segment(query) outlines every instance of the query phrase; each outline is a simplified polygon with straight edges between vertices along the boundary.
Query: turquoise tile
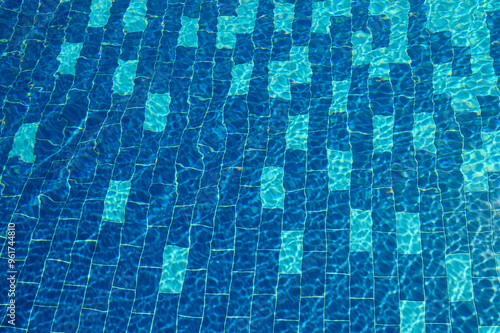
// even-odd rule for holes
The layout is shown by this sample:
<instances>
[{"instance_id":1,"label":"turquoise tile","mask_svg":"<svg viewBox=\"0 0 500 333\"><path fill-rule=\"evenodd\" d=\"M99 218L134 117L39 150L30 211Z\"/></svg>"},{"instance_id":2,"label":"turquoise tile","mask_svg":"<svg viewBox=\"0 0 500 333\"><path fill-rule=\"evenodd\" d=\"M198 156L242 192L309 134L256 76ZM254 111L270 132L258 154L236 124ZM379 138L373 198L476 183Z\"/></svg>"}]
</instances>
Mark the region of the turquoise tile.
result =
<instances>
[{"instance_id":1,"label":"turquoise tile","mask_svg":"<svg viewBox=\"0 0 500 333\"><path fill-rule=\"evenodd\" d=\"M401 333L425 333L425 302L411 301L400 301L401 325Z\"/></svg>"},{"instance_id":2,"label":"turquoise tile","mask_svg":"<svg viewBox=\"0 0 500 333\"><path fill-rule=\"evenodd\" d=\"M486 166L488 159L488 155L484 149L477 149L472 151L462 150L463 163L461 169L464 178L465 192L473 192L488 191L488 175L486 170Z\"/></svg>"},{"instance_id":3,"label":"turquoise tile","mask_svg":"<svg viewBox=\"0 0 500 333\"><path fill-rule=\"evenodd\" d=\"M309 115L289 116L287 132L286 133L286 144L288 149L294 149L305 150L307 149L308 127L309 119Z\"/></svg>"},{"instance_id":4,"label":"turquoise tile","mask_svg":"<svg viewBox=\"0 0 500 333\"><path fill-rule=\"evenodd\" d=\"M485 151L487 156L485 166L486 171L491 172L500 172L500 132L496 132L492 133L482 132L481 135L483 142L483 148Z\"/></svg>"},{"instance_id":5,"label":"turquoise tile","mask_svg":"<svg viewBox=\"0 0 500 333\"><path fill-rule=\"evenodd\" d=\"M308 57L309 48L301 46L296 48L295 46L291 48L290 54L290 58L289 75L292 80L298 83L311 83L312 73L311 64Z\"/></svg>"},{"instance_id":6,"label":"turquoise tile","mask_svg":"<svg viewBox=\"0 0 500 333\"><path fill-rule=\"evenodd\" d=\"M350 239L350 251L353 252L372 251L372 226L371 211L357 210L351 210Z\"/></svg>"},{"instance_id":7,"label":"turquoise tile","mask_svg":"<svg viewBox=\"0 0 500 333\"><path fill-rule=\"evenodd\" d=\"M146 17L147 5L146 7L147 0L131 0L123 19L124 26L123 30L126 32L141 32L145 30L147 26L147 21Z\"/></svg>"},{"instance_id":8,"label":"turquoise tile","mask_svg":"<svg viewBox=\"0 0 500 333\"><path fill-rule=\"evenodd\" d=\"M228 95L243 95L248 94L250 80L253 68L253 63L246 63L244 64L240 64L233 67L231 71L232 76L231 87Z\"/></svg>"},{"instance_id":9,"label":"turquoise tile","mask_svg":"<svg viewBox=\"0 0 500 333\"><path fill-rule=\"evenodd\" d=\"M500 326L486 326L484 327L479 327L479 333L500 333Z\"/></svg>"},{"instance_id":10,"label":"turquoise tile","mask_svg":"<svg viewBox=\"0 0 500 333\"><path fill-rule=\"evenodd\" d=\"M396 213L397 230L397 234L398 254L417 254L421 253L420 221L418 213L413 213L400 212Z\"/></svg>"},{"instance_id":11,"label":"turquoise tile","mask_svg":"<svg viewBox=\"0 0 500 333\"><path fill-rule=\"evenodd\" d=\"M446 255L446 263L448 282L448 289L450 300L451 302L460 301L473 301L473 295L471 275L471 260L469 254L463 254L458 254Z\"/></svg>"},{"instance_id":12,"label":"turquoise tile","mask_svg":"<svg viewBox=\"0 0 500 333\"><path fill-rule=\"evenodd\" d=\"M265 167L262 172L261 181L261 192L262 204L263 208L279 208L283 209L284 203L285 191L283 185L283 179L284 173L283 168L277 167Z\"/></svg>"},{"instance_id":13,"label":"turquoise tile","mask_svg":"<svg viewBox=\"0 0 500 333\"><path fill-rule=\"evenodd\" d=\"M313 6L312 23L311 31L315 33L320 33L325 34L329 33L329 29L331 13L332 8L328 7L329 3L326 1L322 2L313 2Z\"/></svg>"},{"instance_id":14,"label":"turquoise tile","mask_svg":"<svg viewBox=\"0 0 500 333\"><path fill-rule=\"evenodd\" d=\"M303 231L282 231L282 243L280 252L279 263L279 272L286 274L301 274L303 251Z\"/></svg>"},{"instance_id":15,"label":"turquoise tile","mask_svg":"<svg viewBox=\"0 0 500 333\"><path fill-rule=\"evenodd\" d=\"M435 131L436 127L434 121L432 113L415 113L414 116L414 128L413 132L414 140L413 138L414 145L416 150L426 150L432 153L436 153L436 148L434 144L435 136Z\"/></svg>"},{"instance_id":16,"label":"turquoise tile","mask_svg":"<svg viewBox=\"0 0 500 333\"><path fill-rule=\"evenodd\" d=\"M360 66L364 64L370 63L372 59L372 41L373 39L371 33L367 33L360 31L358 31L353 33L351 41L352 41L352 56L353 66Z\"/></svg>"},{"instance_id":17,"label":"turquoise tile","mask_svg":"<svg viewBox=\"0 0 500 333\"><path fill-rule=\"evenodd\" d=\"M130 181L114 181L112 180L109 185L108 191L105 200L104 204L103 221L107 221L121 223L125 222L125 210L128 197L131 186Z\"/></svg>"},{"instance_id":18,"label":"turquoise tile","mask_svg":"<svg viewBox=\"0 0 500 333\"><path fill-rule=\"evenodd\" d=\"M169 113L169 107L171 99L169 93L161 94L155 94L149 93L146 105L144 126L144 130L150 130L156 132L163 132L165 128L167 121L167 117Z\"/></svg>"},{"instance_id":19,"label":"turquoise tile","mask_svg":"<svg viewBox=\"0 0 500 333\"><path fill-rule=\"evenodd\" d=\"M286 100L291 100L290 83L290 79L291 67L289 62L279 62L275 61L269 63L269 77L268 82L269 96L272 98L280 98Z\"/></svg>"},{"instance_id":20,"label":"turquoise tile","mask_svg":"<svg viewBox=\"0 0 500 333\"><path fill-rule=\"evenodd\" d=\"M237 22L236 18L232 16L219 16L217 26L218 30L217 32L216 47L219 49L225 48L234 49L236 42Z\"/></svg>"},{"instance_id":21,"label":"turquoise tile","mask_svg":"<svg viewBox=\"0 0 500 333\"><path fill-rule=\"evenodd\" d=\"M258 6L258 0L242 0L238 3L240 4L236 10L237 16L237 33L245 33L250 34L254 31L255 27L255 22Z\"/></svg>"},{"instance_id":22,"label":"turquoise tile","mask_svg":"<svg viewBox=\"0 0 500 333\"><path fill-rule=\"evenodd\" d=\"M9 157L19 156L24 162L29 163L34 163L36 158L33 151L35 143L35 139L39 124L38 121L34 123L27 123L22 125L18 130L14 137L14 140L12 148L9 154Z\"/></svg>"},{"instance_id":23,"label":"turquoise tile","mask_svg":"<svg viewBox=\"0 0 500 333\"><path fill-rule=\"evenodd\" d=\"M377 152L391 151L393 144L393 136L394 116L373 116L374 138L374 151Z\"/></svg>"},{"instance_id":24,"label":"turquoise tile","mask_svg":"<svg viewBox=\"0 0 500 333\"><path fill-rule=\"evenodd\" d=\"M198 38L197 34L199 27L197 18L195 19L184 16L181 16L182 27L179 33L178 42L177 44L180 46L189 47L198 47Z\"/></svg>"},{"instance_id":25,"label":"turquoise tile","mask_svg":"<svg viewBox=\"0 0 500 333\"><path fill-rule=\"evenodd\" d=\"M331 114L335 112L347 112L347 108L348 94L350 87L351 82L346 80L347 81L333 81L333 99L332 104L329 111Z\"/></svg>"},{"instance_id":26,"label":"turquoise tile","mask_svg":"<svg viewBox=\"0 0 500 333\"><path fill-rule=\"evenodd\" d=\"M94 27L98 28L103 27L107 24L110 14L110 10L113 0L92 0L91 8L90 6L91 11L88 24L90 27Z\"/></svg>"},{"instance_id":27,"label":"turquoise tile","mask_svg":"<svg viewBox=\"0 0 500 333\"><path fill-rule=\"evenodd\" d=\"M350 186L351 173L352 167L352 154L351 152L332 150L327 151L328 160L329 190L349 190Z\"/></svg>"},{"instance_id":28,"label":"turquoise tile","mask_svg":"<svg viewBox=\"0 0 500 333\"><path fill-rule=\"evenodd\" d=\"M275 2L274 15L274 31L284 31L288 33L292 33L292 26L294 18L294 4L284 3Z\"/></svg>"},{"instance_id":29,"label":"turquoise tile","mask_svg":"<svg viewBox=\"0 0 500 333\"><path fill-rule=\"evenodd\" d=\"M57 72L64 74L70 74L74 75L76 70L76 63L84 43L71 43L65 42L61 47L61 52L57 58L60 63L60 65Z\"/></svg>"},{"instance_id":30,"label":"turquoise tile","mask_svg":"<svg viewBox=\"0 0 500 333\"><path fill-rule=\"evenodd\" d=\"M163 259L162 274L159 288L159 292L164 293L181 293L188 262L188 249L170 245L164 247Z\"/></svg>"},{"instance_id":31,"label":"turquoise tile","mask_svg":"<svg viewBox=\"0 0 500 333\"><path fill-rule=\"evenodd\" d=\"M131 95L133 91L134 86L134 82L138 61L136 60L128 61L124 61L119 59L117 68L113 76L113 86L112 88L113 92L122 95Z\"/></svg>"}]
</instances>

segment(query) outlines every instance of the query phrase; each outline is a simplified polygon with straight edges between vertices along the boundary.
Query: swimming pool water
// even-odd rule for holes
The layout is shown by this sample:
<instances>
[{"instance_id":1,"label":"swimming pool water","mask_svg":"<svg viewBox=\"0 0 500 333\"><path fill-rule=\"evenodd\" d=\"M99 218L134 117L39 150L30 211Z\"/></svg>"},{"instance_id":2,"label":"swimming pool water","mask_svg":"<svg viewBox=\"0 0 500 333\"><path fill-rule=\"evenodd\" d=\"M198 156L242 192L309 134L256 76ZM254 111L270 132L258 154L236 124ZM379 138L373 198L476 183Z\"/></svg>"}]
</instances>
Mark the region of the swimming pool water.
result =
<instances>
[{"instance_id":1,"label":"swimming pool water","mask_svg":"<svg viewBox=\"0 0 500 333\"><path fill-rule=\"evenodd\" d=\"M3 287L0 293L2 332L460 332L499 333L500 329L500 0L239 0L50 0L30 1L5 0L0 3L0 98L3 107L0 116L0 205ZM15 280L15 296L9 294L10 276ZM6 306L15 300L15 310Z\"/></svg>"}]
</instances>

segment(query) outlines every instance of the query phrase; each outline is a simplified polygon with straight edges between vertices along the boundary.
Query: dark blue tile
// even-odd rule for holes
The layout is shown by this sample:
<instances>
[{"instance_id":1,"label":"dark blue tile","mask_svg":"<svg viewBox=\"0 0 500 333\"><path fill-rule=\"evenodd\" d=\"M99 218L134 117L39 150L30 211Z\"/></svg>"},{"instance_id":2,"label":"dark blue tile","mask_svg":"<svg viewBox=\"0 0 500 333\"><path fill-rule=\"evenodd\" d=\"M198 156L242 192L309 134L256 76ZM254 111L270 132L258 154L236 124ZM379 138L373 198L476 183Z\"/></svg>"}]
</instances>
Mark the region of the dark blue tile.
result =
<instances>
[{"instance_id":1,"label":"dark blue tile","mask_svg":"<svg viewBox=\"0 0 500 333\"><path fill-rule=\"evenodd\" d=\"M99 235L96 251L94 254L93 261L94 264L104 264L115 265L118 263L119 253L119 248L121 233L122 226L118 223L104 221L100 226Z\"/></svg>"},{"instance_id":2,"label":"dark blue tile","mask_svg":"<svg viewBox=\"0 0 500 333\"><path fill-rule=\"evenodd\" d=\"M278 280L279 258L279 251L263 250L259 250L257 253L256 276L255 287L255 294L275 294Z\"/></svg>"},{"instance_id":3,"label":"dark blue tile","mask_svg":"<svg viewBox=\"0 0 500 333\"><path fill-rule=\"evenodd\" d=\"M349 198L350 194L348 190L344 191L329 191L327 215L326 229L349 229L349 224L350 212L351 208L349 204Z\"/></svg>"},{"instance_id":4,"label":"dark blue tile","mask_svg":"<svg viewBox=\"0 0 500 333\"><path fill-rule=\"evenodd\" d=\"M375 280L375 291L374 295L375 299L375 320L377 324L396 325L400 324L399 294L398 277L377 277Z\"/></svg>"},{"instance_id":5,"label":"dark blue tile","mask_svg":"<svg viewBox=\"0 0 500 333\"><path fill-rule=\"evenodd\" d=\"M327 206L328 194L328 176L327 172L317 171L311 171L307 173L307 178L306 189L305 189L307 201L306 202L306 207L307 211L317 211L326 210Z\"/></svg>"},{"instance_id":6,"label":"dark blue tile","mask_svg":"<svg viewBox=\"0 0 500 333\"><path fill-rule=\"evenodd\" d=\"M281 30L274 33L272 41L273 45L271 57L271 61L289 61L290 57L290 52L292 45L292 40L291 35Z\"/></svg>"},{"instance_id":7,"label":"dark blue tile","mask_svg":"<svg viewBox=\"0 0 500 333\"><path fill-rule=\"evenodd\" d=\"M323 331L324 321L323 322L324 312L324 304L325 300L321 297L302 297L300 307L301 314L300 315L300 332L319 332Z\"/></svg>"},{"instance_id":8,"label":"dark blue tile","mask_svg":"<svg viewBox=\"0 0 500 333\"><path fill-rule=\"evenodd\" d=\"M136 297L134 303L133 311L139 313L146 313L151 314L155 313L157 296L158 296L159 286L162 273L162 269L158 268L146 267L139 267L137 275L137 281L144 284L136 288Z\"/></svg>"},{"instance_id":9,"label":"dark blue tile","mask_svg":"<svg viewBox=\"0 0 500 333\"><path fill-rule=\"evenodd\" d=\"M142 329L146 329L146 330L151 328L153 319L153 315L148 314L136 313L131 313L129 322L127 326L127 329L138 331Z\"/></svg>"},{"instance_id":10,"label":"dark blue tile","mask_svg":"<svg viewBox=\"0 0 500 333\"><path fill-rule=\"evenodd\" d=\"M168 229L164 227L155 227L157 228L149 227L145 240L145 244L149 244L147 248L143 252L141 258L141 266L161 267L163 264L163 254L165 243L167 237ZM175 231L173 227L170 230L169 237L175 237ZM178 245L176 244L168 244L171 245Z\"/></svg>"},{"instance_id":11,"label":"dark blue tile","mask_svg":"<svg viewBox=\"0 0 500 333\"><path fill-rule=\"evenodd\" d=\"M283 210L279 209L267 209L265 207L262 211L260 229L260 235L258 249L272 249L276 250L280 249L281 245L281 229L283 217Z\"/></svg>"},{"instance_id":12,"label":"dark blue tile","mask_svg":"<svg viewBox=\"0 0 500 333\"><path fill-rule=\"evenodd\" d=\"M451 321L452 333L466 332L477 333L478 331L478 321L476 312L474 304L472 301L459 301L455 302L450 302L450 313Z\"/></svg>"},{"instance_id":13,"label":"dark blue tile","mask_svg":"<svg viewBox=\"0 0 500 333\"><path fill-rule=\"evenodd\" d=\"M474 295L474 302L480 326L500 326L500 283L498 278L494 277L489 278L483 278L473 279Z\"/></svg>"},{"instance_id":14,"label":"dark blue tile","mask_svg":"<svg viewBox=\"0 0 500 333\"><path fill-rule=\"evenodd\" d=\"M152 327L153 331L165 331L167 332L176 330L176 322L177 316L178 306L180 295L176 294L159 293L158 295L157 308ZM127 318L128 314L124 317Z\"/></svg>"},{"instance_id":15,"label":"dark blue tile","mask_svg":"<svg viewBox=\"0 0 500 333\"><path fill-rule=\"evenodd\" d=\"M235 211L234 207L218 207L215 215L214 222L214 234L212 244L212 249L234 249L235 225Z\"/></svg>"},{"instance_id":16,"label":"dark blue tile","mask_svg":"<svg viewBox=\"0 0 500 333\"><path fill-rule=\"evenodd\" d=\"M229 304L228 309L228 316L250 316L251 306L251 298L253 287L254 273L239 273L235 272L232 277L232 281Z\"/></svg>"},{"instance_id":17,"label":"dark blue tile","mask_svg":"<svg viewBox=\"0 0 500 333\"><path fill-rule=\"evenodd\" d=\"M424 291L423 268L422 259L421 255L413 254L407 254L403 255L399 255L398 262L400 293L400 300L417 301L424 301Z\"/></svg>"},{"instance_id":18,"label":"dark blue tile","mask_svg":"<svg viewBox=\"0 0 500 333\"><path fill-rule=\"evenodd\" d=\"M63 287L64 282L69 266L70 265L61 261L51 260L47 260L44 266L44 270L41 283L40 284L40 288L37 295L36 304L46 306L56 306L59 304L59 300Z\"/></svg>"},{"instance_id":19,"label":"dark blue tile","mask_svg":"<svg viewBox=\"0 0 500 333\"><path fill-rule=\"evenodd\" d=\"M185 276L180 300L179 305L179 315L201 317L203 313L204 303L205 286L207 273L206 270L202 270L198 271L187 270Z\"/></svg>"},{"instance_id":20,"label":"dark blue tile","mask_svg":"<svg viewBox=\"0 0 500 333\"><path fill-rule=\"evenodd\" d=\"M371 210L372 206L371 185L373 176L372 171L366 170L352 170L351 173L350 201L352 209L367 210Z\"/></svg>"},{"instance_id":21,"label":"dark blue tile","mask_svg":"<svg viewBox=\"0 0 500 333\"><path fill-rule=\"evenodd\" d=\"M240 189L238 202L236 206L236 226L243 228L257 228L259 224L259 219L255 216L259 216L262 208L260 193L260 187L253 187L241 186Z\"/></svg>"},{"instance_id":22,"label":"dark blue tile","mask_svg":"<svg viewBox=\"0 0 500 333\"><path fill-rule=\"evenodd\" d=\"M76 330L78 326L81 308L82 308L85 295L85 288L81 287L73 286L69 286L65 285L59 303L58 310L54 319L53 325L50 329L61 331L67 331Z\"/></svg>"},{"instance_id":23,"label":"dark blue tile","mask_svg":"<svg viewBox=\"0 0 500 333\"><path fill-rule=\"evenodd\" d=\"M208 267L207 286L206 292L211 293L222 293L220 292L228 293L230 285L231 277L231 271L233 263L233 258L234 254L232 250L226 251L215 251L211 253L210 262Z\"/></svg>"},{"instance_id":24,"label":"dark blue tile","mask_svg":"<svg viewBox=\"0 0 500 333\"><path fill-rule=\"evenodd\" d=\"M279 278L277 296L276 315L275 319L299 320L300 294L301 296L300 285L300 275L292 274L281 274Z\"/></svg>"},{"instance_id":25,"label":"dark blue tile","mask_svg":"<svg viewBox=\"0 0 500 333\"><path fill-rule=\"evenodd\" d=\"M84 242L78 241L74 243L73 249L71 255L71 261L65 283L68 284L82 285L86 285L88 281L88 276L90 272L91 263L91 259L95 250L96 244L95 242L84 241Z\"/></svg>"},{"instance_id":26,"label":"dark blue tile","mask_svg":"<svg viewBox=\"0 0 500 333\"><path fill-rule=\"evenodd\" d=\"M325 284L326 254L323 252L305 252L303 256L302 263L302 281L301 279L302 287L302 296L323 296L324 292Z\"/></svg>"},{"instance_id":27,"label":"dark blue tile","mask_svg":"<svg viewBox=\"0 0 500 333\"><path fill-rule=\"evenodd\" d=\"M257 230L251 229L246 229L236 228L236 239L234 244L235 250L235 255L234 260L233 271L251 271L255 269L255 253L257 246L257 241L259 236Z\"/></svg>"},{"instance_id":28,"label":"dark blue tile","mask_svg":"<svg viewBox=\"0 0 500 333\"><path fill-rule=\"evenodd\" d=\"M351 303L350 310L353 320L351 322L351 332L375 332L374 311L374 299L351 299Z\"/></svg>"},{"instance_id":29,"label":"dark blue tile","mask_svg":"<svg viewBox=\"0 0 500 333\"><path fill-rule=\"evenodd\" d=\"M351 297L362 298L373 298L374 288L374 273L373 269L372 256L370 252L351 252L350 257L350 293Z\"/></svg>"},{"instance_id":30,"label":"dark blue tile","mask_svg":"<svg viewBox=\"0 0 500 333\"><path fill-rule=\"evenodd\" d=\"M269 332L273 330L275 308L276 306L276 295L254 295L252 302L252 311L251 332L262 332L264 331Z\"/></svg>"},{"instance_id":31,"label":"dark blue tile","mask_svg":"<svg viewBox=\"0 0 500 333\"><path fill-rule=\"evenodd\" d=\"M446 250L446 240L444 232L436 232L430 233L426 232L422 232L421 236L422 256L424 268L424 276L446 276L445 252Z\"/></svg>"},{"instance_id":32,"label":"dark blue tile","mask_svg":"<svg viewBox=\"0 0 500 333\"><path fill-rule=\"evenodd\" d=\"M303 230L306 216L305 204L306 200L305 191L303 190L297 190L299 191L287 192L285 194L284 206L283 225L283 230Z\"/></svg>"},{"instance_id":33,"label":"dark blue tile","mask_svg":"<svg viewBox=\"0 0 500 333\"><path fill-rule=\"evenodd\" d=\"M448 294L448 286L446 277L425 277L425 323L449 323L449 314L450 308Z\"/></svg>"},{"instance_id":34,"label":"dark blue tile","mask_svg":"<svg viewBox=\"0 0 500 333\"><path fill-rule=\"evenodd\" d=\"M107 316L107 313L99 311L87 309L82 309L82 313L80 319L80 323L82 326L78 331L87 332L92 332L104 330L105 321Z\"/></svg>"},{"instance_id":35,"label":"dark blue tile","mask_svg":"<svg viewBox=\"0 0 500 333\"><path fill-rule=\"evenodd\" d=\"M377 16L369 15L367 23L368 27L371 32L373 37L372 44L372 49L382 48L389 47L389 43L391 31L391 22L389 18L384 15Z\"/></svg>"},{"instance_id":36,"label":"dark blue tile","mask_svg":"<svg viewBox=\"0 0 500 333\"><path fill-rule=\"evenodd\" d=\"M452 34L450 31L439 31L441 32L434 33L430 35L431 53L432 54L431 59L434 64L441 64L446 63L452 61L453 57L453 47L451 42L451 38Z\"/></svg>"},{"instance_id":37,"label":"dark blue tile","mask_svg":"<svg viewBox=\"0 0 500 333\"><path fill-rule=\"evenodd\" d=\"M136 281L140 258L142 253L142 248L134 246L120 246L120 258L118 262L116 273L114 277L113 284L114 288L115 287L121 288L134 290L137 285Z\"/></svg>"},{"instance_id":38,"label":"dark blue tile","mask_svg":"<svg viewBox=\"0 0 500 333\"><path fill-rule=\"evenodd\" d=\"M327 272L330 273L349 274L349 231L345 229L340 230L327 231Z\"/></svg>"},{"instance_id":39,"label":"dark blue tile","mask_svg":"<svg viewBox=\"0 0 500 333\"><path fill-rule=\"evenodd\" d=\"M86 289L85 298L85 302L84 307L87 308L102 311L106 311L108 306L108 301L111 290L113 277L117 267L116 266L94 265L93 263L91 270L89 278L88 285Z\"/></svg>"},{"instance_id":40,"label":"dark blue tile","mask_svg":"<svg viewBox=\"0 0 500 333\"><path fill-rule=\"evenodd\" d=\"M205 310L202 325L202 331L211 331L216 332L223 331L226 317L228 299L228 295L216 294L217 295L210 294L206 295L205 302ZM175 316L173 321L175 324Z\"/></svg>"},{"instance_id":41,"label":"dark blue tile","mask_svg":"<svg viewBox=\"0 0 500 333\"><path fill-rule=\"evenodd\" d=\"M377 232L372 233L373 244L372 242L373 247L374 263L373 262L375 276L385 276L390 277L397 276L398 272L397 267L397 241L396 234L392 233Z\"/></svg>"},{"instance_id":42,"label":"dark blue tile","mask_svg":"<svg viewBox=\"0 0 500 333\"><path fill-rule=\"evenodd\" d=\"M372 209L371 213L373 228L374 231L385 232L396 232L396 219L394 201L393 194L389 188L382 188L380 189L373 189L372 194Z\"/></svg>"}]
</instances>

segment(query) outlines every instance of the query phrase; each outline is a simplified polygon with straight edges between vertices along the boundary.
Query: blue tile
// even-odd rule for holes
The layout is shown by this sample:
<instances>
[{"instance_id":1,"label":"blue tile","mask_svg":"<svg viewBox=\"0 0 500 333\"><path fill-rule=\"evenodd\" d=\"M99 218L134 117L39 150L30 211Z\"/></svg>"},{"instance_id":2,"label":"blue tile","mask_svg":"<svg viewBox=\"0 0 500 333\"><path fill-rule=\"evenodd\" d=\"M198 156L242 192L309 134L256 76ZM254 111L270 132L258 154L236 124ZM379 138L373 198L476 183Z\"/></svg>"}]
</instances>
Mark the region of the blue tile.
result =
<instances>
[{"instance_id":1,"label":"blue tile","mask_svg":"<svg viewBox=\"0 0 500 333\"><path fill-rule=\"evenodd\" d=\"M425 280L425 319L426 323L449 323L449 317L450 305L447 290L448 290L447 277L426 277Z\"/></svg>"},{"instance_id":2,"label":"blue tile","mask_svg":"<svg viewBox=\"0 0 500 333\"><path fill-rule=\"evenodd\" d=\"M207 272L205 270L197 271L187 270L184 280L181 296L179 303L179 315L194 316L201 317L203 313L204 301L205 288Z\"/></svg>"},{"instance_id":3,"label":"blue tile","mask_svg":"<svg viewBox=\"0 0 500 333\"><path fill-rule=\"evenodd\" d=\"M143 288L138 288L136 294L134 304L133 311L139 313L144 313L153 314L155 311L156 302L159 289L159 285L161 276L161 269L157 268L144 268L142 267L138 269L137 277L137 281L140 281L145 284Z\"/></svg>"},{"instance_id":4,"label":"blue tile","mask_svg":"<svg viewBox=\"0 0 500 333\"><path fill-rule=\"evenodd\" d=\"M176 316L180 295L176 294L159 293L158 296L157 308L152 327L153 330L176 331Z\"/></svg>"},{"instance_id":5,"label":"blue tile","mask_svg":"<svg viewBox=\"0 0 500 333\"><path fill-rule=\"evenodd\" d=\"M276 295L254 295L252 302L252 316L250 329L252 333L253 332L272 331L274 324L274 318L276 299Z\"/></svg>"},{"instance_id":6,"label":"blue tile","mask_svg":"<svg viewBox=\"0 0 500 333\"><path fill-rule=\"evenodd\" d=\"M319 297L302 297L301 300L300 309L301 313L300 318L300 326L299 330L302 332L317 332L323 330L324 302L324 298Z\"/></svg>"},{"instance_id":7,"label":"blue tile","mask_svg":"<svg viewBox=\"0 0 500 333\"><path fill-rule=\"evenodd\" d=\"M324 296L325 284L326 257L324 252L304 252L302 262L302 266L301 295L304 297L314 297Z\"/></svg>"},{"instance_id":8,"label":"blue tile","mask_svg":"<svg viewBox=\"0 0 500 333\"><path fill-rule=\"evenodd\" d=\"M375 299L375 320L377 324L396 325L400 324L399 294L398 281L397 277L386 278L384 277L377 277L375 280L375 291L374 295Z\"/></svg>"},{"instance_id":9,"label":"blue tile","mask_svg":"<svg viewBox=\"0 0 500 333\"><path fill-rule=\"evenodd\" d=\"M224 326L227 309L228 297L227 295L207 295L206 297L205 304L206 308L204 314L202 325L202 330L220 331L224 331Z\"/></svg>"},{"instance_id":10,"label":"blue tile","mask_svg":"<svg viewBox=\"0 0 500 333\"><path fill-rule=\"evenodd\" d=\"M129 328L127 329L135 330L139 330L144 328L147 329L151 327L153 319L153 316L148 314L134 313L133 312L130 316L130 320L127 326Z\"/></svg>"},{"instance_id":11,"label":"blue tile","mask_svg":"<svg viewBox=\"0 0 500 333\"><path fill-rule=\"evenodd\" d=\"M255 294L274 294L276 291L276 287L278 282L279 260L279 251L259 250L257 253L256 276L255 285Z\"/></svg>"},{"instance_id":12,"label":"blue tile","mask_svg":"<svg viewBox=\"0 0 500 333\"><path fill-rule=\"evenodd\" d=\"M401 255L400 253L398 260L399 279L400 289L400 299L410 301L424 301L424 283L422 261L421 255L415 254L407 254Z\"/></svg>"},{"instance_id":13,"label":"blue tile","mask_svg":"<svg viewBox=\"0 0 500 333\"><path fill-rule=\"evenodd\" d=\"M350 257L350 296L358 298L373 298L374 288L374 276L372 260L372 256L370 252L351 252ZM351 301L351 307L352 305L352 299Z\"/></svg>"},{"instance_id":14,"label":"blue tile","mask_svg":"<svg viewBox=\"0 0 500 333\"><path fill-rule=\"evenodd\" d=\"M276 312L276 319L299 320L300 294L300 275L296 274L281 274L279 278L278 285L277 297Z\"/></svg>"},{"instance_id":15,"label":"blue tile","mask_svg":"<svg viewBox=\"0 0 500 333\"><path fill-rule=\"evenodd\" d=\"M337 230L327 231L327 273L349 274L349 231L345 229L341 230Z\"/></svg>"},{"instance_id":16,"label":"blue tile","mask_svg":"<svg viewBox=\"0 0 500 333\"><path fill-rule=\"evenodd\" d=\"M451 302L450 307L451 327L453 333L458 332L472 332L470 333L478 332L478 323L477 316L474 305L472 301L459 301L457 302Z\"/></svg>"},{"instance_id":17,"label":"blue tile","mask_svg":"<svg viewBox=\"0 0 500 333\"><path fill-rule=\"evenodd\" d=\"M375 332L374 311L374 299L351 299L351 303L350 310L353 318L354 318L351 322L351 331L362 332Z\"/></svg>"},{"instance_id":18,"label":"blue tile","mask_svg":"<svg viewBox=\"0 0 500 333\"><path fill-rule=\"evenodd\" d=\"M372 236L373 242L373 252L374 260L373 264L374 268L374 276L397 276L397 236L393 233L373 232Z\"/></svg>"},{"instance_id":19,"label":"blue tile","mask_svg":"<svg viewBox=\"0 0 500 333\"><path fill-rule=\"evenodd\" d=\"M252 273L240 273L234 272L232 278L232 284L230 293L230 297L228 309L228 316L250 316L251 304L251 292L253 288L254 274Z\"/></svg>"},{"instance_id":20,"label":"blue tile","mask_svg":"<svg viewBox=\"0 0 500 333\"><path fill-rule=\"evenodd\" d=\"M116 270L116 266L92 265L88 284L85 295L85 300L84 307L100 311L106 311L108 306L107 301L109 297L111 290L113 275Z\"/></svg>"}]
</instances>

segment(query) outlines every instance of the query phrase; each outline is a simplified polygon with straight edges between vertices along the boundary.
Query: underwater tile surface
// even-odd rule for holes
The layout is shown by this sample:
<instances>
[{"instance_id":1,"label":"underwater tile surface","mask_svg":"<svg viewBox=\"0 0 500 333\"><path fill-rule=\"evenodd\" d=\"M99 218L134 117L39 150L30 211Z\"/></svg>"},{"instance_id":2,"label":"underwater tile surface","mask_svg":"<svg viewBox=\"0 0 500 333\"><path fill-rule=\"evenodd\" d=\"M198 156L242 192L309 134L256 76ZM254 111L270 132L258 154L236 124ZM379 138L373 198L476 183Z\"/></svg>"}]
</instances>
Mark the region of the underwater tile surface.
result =
<instances>
[{"instance_id":1,"label":"underwater tile surface","mask_svg":"<svg viewBox=\"0 0 500 333\"><path fill-rule=\"evenodd\" d=\"M0 2L0 221L4 286L0 295L0 332L459 332L500 333L500 0L167 0L7 0ZM15 275L15 297L9 293L7 277Z\"/></svg>"}]
</instances>

